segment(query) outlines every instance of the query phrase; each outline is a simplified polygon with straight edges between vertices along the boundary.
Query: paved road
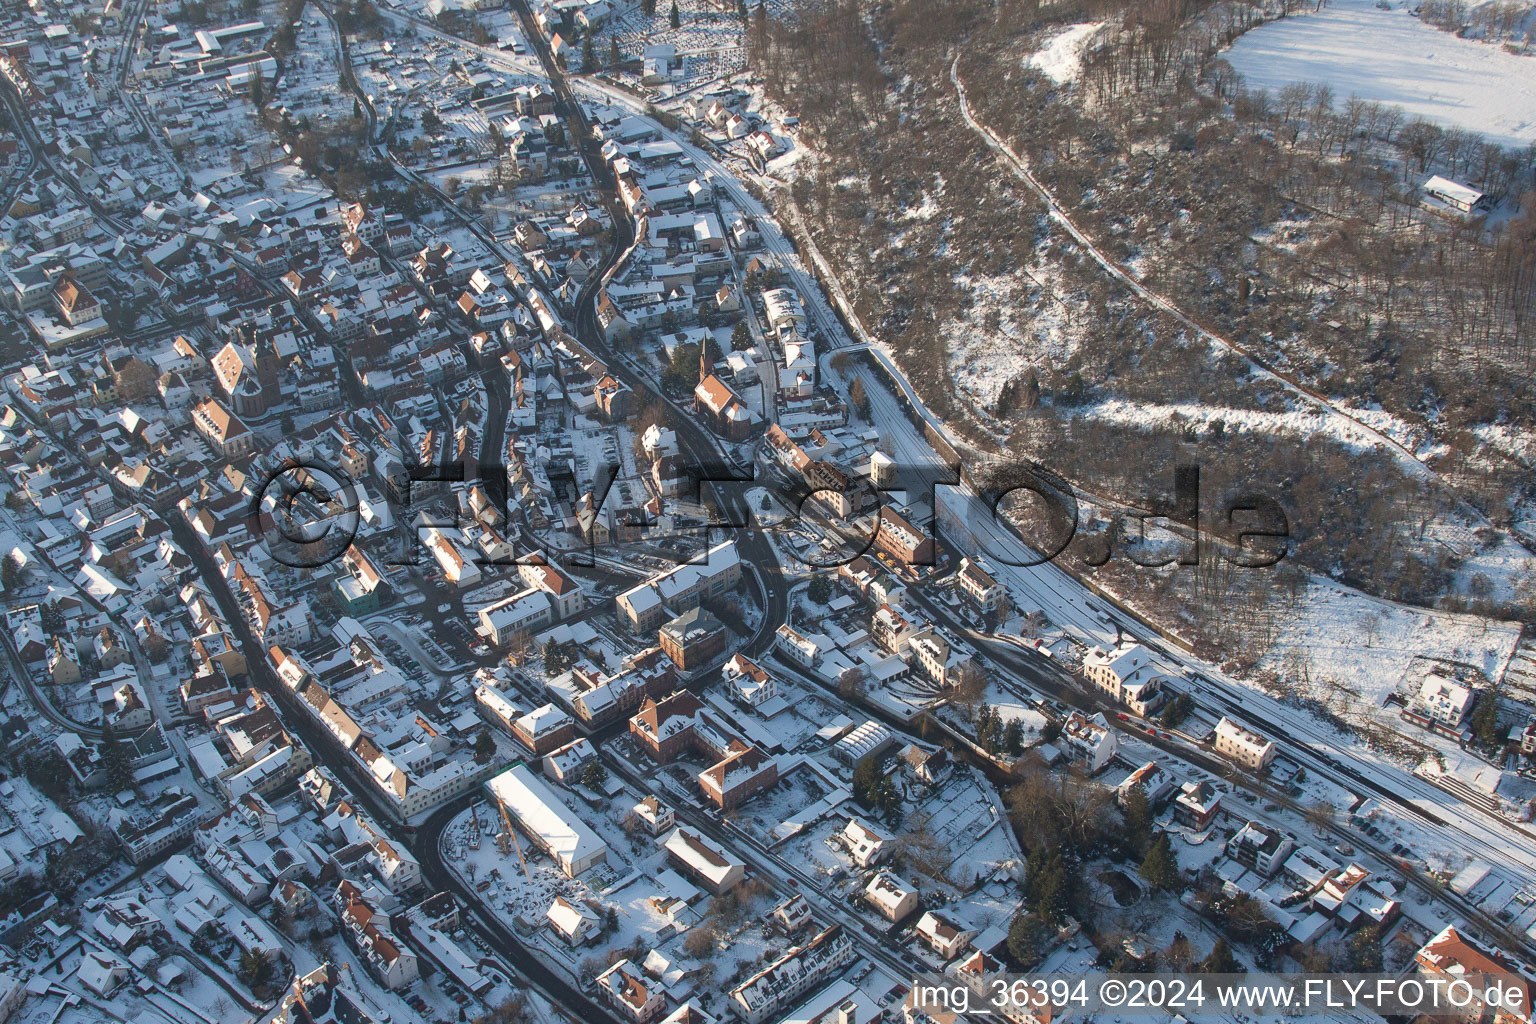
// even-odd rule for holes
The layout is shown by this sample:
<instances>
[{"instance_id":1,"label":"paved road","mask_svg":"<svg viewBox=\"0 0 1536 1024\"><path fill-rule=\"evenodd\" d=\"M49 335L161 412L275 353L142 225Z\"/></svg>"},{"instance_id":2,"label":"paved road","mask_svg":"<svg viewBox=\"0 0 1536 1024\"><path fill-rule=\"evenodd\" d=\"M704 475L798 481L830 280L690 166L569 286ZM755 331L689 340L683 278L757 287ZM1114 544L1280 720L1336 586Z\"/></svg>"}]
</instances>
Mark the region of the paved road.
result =
<instances>
[{"instance_id":1,"label":"paved road","mask_svg":"<svg viewBox=\"0 0 1536 1024\"><path fill-rule=\"evenodd\" d=\"M592 179L608 192L609 209L615 226L613 247L601 269L588 276L577 299L576 336L580 343L606 364L610 373L636 392L656 395L681 414L672 417L680 448L702 475L718 479L729 475L725 467L732 465L719 441L698 424L690 410L678 408L660 389L656 380L636 372L610 349L595 315L598 292L605 287L620 256L634 243L634 225L612 191L615 183L592 138L590 124L566 74L551 57L546 40L539 32L525 0L514 0L512 7L522 21L525 36L536 49L567 122L568 137L578 142ZM752 480L729 483L701 483L701 491L712 493L728 524L747 524L729 529L743 562L756 569L751 575L759 586L763 619L741 650L750 657L759 657L771 648L777 628L788 619L788 585L771 544L755 521L745 495Z\"/></svg>"}]
</instances>

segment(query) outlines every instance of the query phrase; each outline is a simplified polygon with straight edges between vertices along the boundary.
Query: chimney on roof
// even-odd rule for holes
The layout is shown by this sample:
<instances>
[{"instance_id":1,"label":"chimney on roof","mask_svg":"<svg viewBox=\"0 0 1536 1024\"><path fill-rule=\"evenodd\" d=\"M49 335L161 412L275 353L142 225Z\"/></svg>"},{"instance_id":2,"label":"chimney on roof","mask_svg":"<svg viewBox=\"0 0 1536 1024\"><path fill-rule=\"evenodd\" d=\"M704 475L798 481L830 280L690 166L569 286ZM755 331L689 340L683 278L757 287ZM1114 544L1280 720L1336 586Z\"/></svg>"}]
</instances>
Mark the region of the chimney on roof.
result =
<instances>
[{"instance_id":1,"label":"chimney on roof","mask_svg":"<svg viewBox=\"0 0 1536 1024\"><path fill-rule=\"evenodd\" d=\"M837 1020L838 1024L857 1024L857 1003L852 999L847 999L837 1007Z\"/></svg>"}]
</instances>

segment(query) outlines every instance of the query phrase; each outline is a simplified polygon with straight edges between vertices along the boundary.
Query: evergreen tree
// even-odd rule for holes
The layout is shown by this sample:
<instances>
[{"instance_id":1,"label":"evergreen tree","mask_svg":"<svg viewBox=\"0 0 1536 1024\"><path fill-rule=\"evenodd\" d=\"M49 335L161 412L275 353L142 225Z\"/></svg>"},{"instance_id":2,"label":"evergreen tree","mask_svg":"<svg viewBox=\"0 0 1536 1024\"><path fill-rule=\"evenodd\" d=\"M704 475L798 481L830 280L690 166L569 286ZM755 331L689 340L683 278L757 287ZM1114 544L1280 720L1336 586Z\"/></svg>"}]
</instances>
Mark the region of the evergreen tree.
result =
<instances>
[{"instance_id":1,"label":"evergreen tree","mask_svg":"<svg viewBox=\"0 0 1536 1024\"><path fill-rule=\"evenodd\" d=\"M564 668L564 663L563 653L555 640L551 639L546 642L542 653L545 672L549 675L558 675Z\"/></svg>"},{"instance_id":2,"label":"evergreen tree","mask_svg":"<svg viewBox=\"0 0 1536 1024\"><path fill-rule=\"evenodd\" d=\"M21 566L14 553L10 553L0 563L0 588L7 593L13 593L21 586L23 573Z\"/></svg>"},{"instance_id":3,"label":"evergreen tree","mask_svg":"<svg viewBox=\"0 0 1536 1024\"><path fill-rule=\"evenodd\" d=\"M1139 870L1141 877L1157 888L1171 891L1179 888L1181 877L1167 834L1161 834L1151 846Z\"/></svg>"},{"instance_id":4,"label":"evergreen tree","mask_svg":"<svg viewBox=\"0 0 1536 1024\"><path fill-rule=\"evenodd\" d=\"M494 739L488 730L482 728L477 735L474 745L474 754L476 761L483 764L489 762L495 753L496 747Z\"/></svg>"},{"instance_id":5,"label":"evergreen tree","mask_svg":"<svg viewBox=\"0 0 1536 1024\"><path fill-rule=\"evenodd\" d=\"M832 584L830 579L824 575L818 575L810 582L807 592L808 599L815 604L826 604L832 596Z\"/></svg>"},{"instance_id":6,"label":"evergreen tree","mask_svg":"<svg viewBox=\"0 0 1536 1024\"><path fill-rule=\"evenodd\" d=\"M1010 924L1006 944L1009 955L1021 967L1031 967L1039 963L1043 958L1050 935L1050 929L1039 917L1031 913L1017 915Z\"/></svg>"},{"instance_id":7,"label":"evergreen tree","mask_svg":"<svg viewBox=\"0 0 1536 1024\"><path fill-rule=\"evenodd\" d=\"M671 28L676 29L680 27L680 13L677 5L676 0L673 0L669 15L669 24Z\"/></svg>"},{"instance_id":8,"label":"evergreen tree","mask_svg":"<svg viewBox=\"0 0 1536 1024\"><path fill-rule=\"evenodd\" d=\"M744 29L747 26L749 18L748 8L745 0L738 0L738 18Z\"/></svg>"},{"instance_id":9,"label":"evergreen tree","mask_svg":"<svg viewBox=\"0 0 1536 1024\"><path fill-rule=\"evenodd\" d=\"M1135 855L1140 856L1145 852L1152 830L1152 813L1144 790L1140 785L1129 788L1122 800L1122 810L1126 848Z\"/></svg>"},{"instance_id":10,"label":"evergreen tree","mask_svg":"<svg viewBox=\"0 0 1536 1024\"><path fill-rule=\"evenodd\" d=\"M601 792L609 774L600 759L594 758L584 766L581 778L583 785L595 791Z\"/></svg>"},{"instance_id":11,"label":"evergreen tree","mask_svg":"<svg viewBox=\"0 0 1536 1024\"><path fill-rule=\"evenodd\" d=\"M1477 738L1485 747L1492 748L1497 746L1504 740L1499 729L1499 696L1497 690L1489 690L1483 692L1478 698L1471 721L1473 731Z\"/></svg>"},{"instance_id":12,"label":"evergreen tree","mask_svg":"<svg viewBox=\"0 0 1536 1024\"><path fill-rule=\"evenodd\" d=\"M883 771L883 762L877 755L868 755L856 765L853 780L853 791L856 800L868 810L879 810L888 821L894 819L900 810L901 802L900 794L890 776Z\"/></svg>"},{"instance_id":13,"label":"evergreen tree","mask_svg":"<svg viewBox=\"0 0 1536 1024\"><path fill-rule=\"evenodd\" d=\"M258 72L251 79L249 90L249 96L253 108L259 112L265 105L265 89L263 76Z\"/></svg>"},{"instance_id":14,"label":"evergreen tree","mask_svg":"<svg viewBox=\"0 0 1536 1024\"><path fill-rule=\"evenodd\" d=\"M128 753L117 737L111 723L104 724L100 746L103 768L107 778L108 786L115 792L132 788L134 783L133 774Z\"/></svg>"},{"instance_id":15,"label":"evergreen tree","mask_svg":"<svg viewBox=\"0 0 1536 1024\"><path fill-rule=\"evenodd\" d=\"M1210 953L1202 963L1200 969L1203 973L1220 974L1242 973L1243 969L1233 955L1229 945L1224 938L1218 938Z\"/></svg>"},{"instance_id":16,"label":"evergreen tree","mask_svg":"<svg viewBox=\"0 0 1536 1024\"><path fill-rule=\"evenodd\" d=\"M1015 757L1024 751L1023 726L1021 721L1016 718L1008 722L1004 730L1002 745L1004 752Z\"/></svg>"},{"instance_id":17,"label":"evergreen tree","mask_svg":"<svg viewBox=\"0 0 1536 1024\"><path fill-rule=\"evenodd\" d=\"M1030 859L1027 863L1025 885L1025 905L1046 924L1058 926L1065 921L1069 900L1069 884L1068 871L1059 849L1053 849Z\"/></svg>"},{"instance_id":18,"label":"evergreen tree","mask_svg":"<svg viewBox=\"0 0 1536 1024\"><path fill-rule=\"evenodd\" d=\"M1383 957L1378 925L1371 925L1360 929L1349 939L1349 958L1350 970L1357 973L1380 973L1383 969Z\"/></svg>"},{"instance_id":19,"label":"evergreen tree","mask_svg":"<svg viewBox=\"0 0 1536 1024\"><path fill-rule=\"evenodd\" d=\"M642 11L647 16L654 16L655 12L655 0L642 0Z\"/></svg>"},{"instance_id":20,"label":"evergreen tree","mask_svg":"<svg viewBox=\"0 0 1536 1024\"><path fill-rule=\"evenodd\" d=\"M586 74L594 74L598 69L592 36L590 32L583 36L582 59L582 72Z\"/></svg>"},{"instance_id":21,"label":"evergreen tree","mask_svg":"<svg viewBox=\"0 0 1536 1024\"><path fill-rule=\"evenodd\" d=\"M609 52L609 66L610 70L616 70L620 68L623 62L621 50L617 36L610 37Z\"/></svg>"}]
</instances>

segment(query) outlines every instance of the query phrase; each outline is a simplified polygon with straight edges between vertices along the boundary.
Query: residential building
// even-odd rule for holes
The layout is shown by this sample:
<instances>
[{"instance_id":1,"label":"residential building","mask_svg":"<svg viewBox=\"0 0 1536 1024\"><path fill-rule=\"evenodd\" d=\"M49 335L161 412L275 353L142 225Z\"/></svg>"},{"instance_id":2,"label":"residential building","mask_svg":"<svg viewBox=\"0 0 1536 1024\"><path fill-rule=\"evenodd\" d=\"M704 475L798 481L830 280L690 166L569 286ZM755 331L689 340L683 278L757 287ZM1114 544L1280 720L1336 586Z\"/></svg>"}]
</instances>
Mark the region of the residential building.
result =
<instances>
[{"instance_id":1,"label":"residential building","mask_svg":"<svg viewBox=\"0 0 1536 1024\"><path fill-rule=\"evenodd\" d=\"M661 844L667 853L669 862L713 895L719 895L728 891L741 882L745 876L746 865L722 848L693 830L679 826L668 834Z\"/></svg>"},{"instance_id":2,"label":"residential building","mask_svg":"<svg viewBox=\"0 0 1536 1024\"><path fill-rule=\"evenodd\" d=\"M1118 751L1118 740L1102 713L1097 713L1090 718L1074 710L1062 723L1059 741L1070 753L1074 760L1082 762L1088 772L1093 775L1108 765Z\"/></svg>"},{"instance_id":3,"label":"residential building","mask_svg":"<svg viewBox=\"0 0 1536 1024\"><path fill-rule=\"evenodd\" d=\"M1193 829L1202 830L1210 826L1221 809L1222 795L1211 782L1203 780L1199 782L1186 782L1174 802L1174 817L1177 822Z\"/></svg>"},{"instance_id":4,"label":"residential building","mask_svg":"<svg viewBox=\"0 0 1536 1024\"><path fill-rule=\"evenodd\" d=\"M712 664L725 652L730 631L709 611L696 607L685 612L663 625L658 632L658 642L664 654L684 672L692 672Z\"/></svg>"},{"instance_id":5,"label":"residential building","mask_svg":"<svg viewBox=\"0 0 1536 1024\"><path fill-rule=\"evenodd\" d=\"M1274 876L1295 848L1294 841L1274 828L1255 822L1250 821L1226 843L1225 851L1227 856L1267 877Z\"/></svg>"},{"instance_id":6,"label":"residential building","mask_svg":"<svg viewBox=\"0 0 1536 1024\"><path fill-rule=\"evenodd\" d=\"M600 932L600 922L597 915L581 904L569 901L562 896L557 896L545 914L552 930L568 946L573 948L585 944Z\"/></svg>"},{"instance_id":7,"label":"residential building","mask_svg":"<svg viewBox=\"0 0 1536 1024\"><path fill-rule=\"evenodd\" d=\"M1506 1000L1504 1006L1485 1005L1480 998L1463 1019L1481 1024L1524 1024L1531 1018L1532 998L1532 984L1513 965L1494 953L1485 950L1465 937L1453 926L1448 925L1428 941L1415 955L1414 962L1420 973L1451 979L1481 979L1474 996L1485 990L1487 983L1496 980L1505 991L1513 987L1517 998Z\"/></svg>"},{"instance_id":8,"label":"residential building","mask_svg":"<svg viewBox=\"0 0 1536 1024\"><path fill-rule=\"evenodd\" d=\"M864 888L864 899L885 918L892 922L900 921L916 910L919 903L919 894L914 887L890 871L882 869L876 872Z\"/></svg>"},{"instance_id":9,"label":"residential building","mask_svg":"<svg viewBox=\"0 0 1536 1024\"><path fill-rule=\"evenodd\" d=\"M636 804L631 810L630 818L639 824L654 838L670 832L675 824L675 815L673 810L654 796L647 796Z\"/></svg>"},{"instance_id":10,"label":"residential building","mask_svg":"<svg viewBox=\"0 0 1536 1024\"><path fill-rule=\"evenodd\" d=\"M840 925L834 924L820 932L802 945L794 947L729 991L729 998L737 1014L748 1024L760 1024L804 994L814 990L855 958L854 945Z\"/></svg>"},{"instance_id":11,"label":"residential building","mask_svg":"<svg viewBox=\"0 0 1536 1024\"><path fill-rule=\"evenodd\" d=\"M620 959L596 978L595 985L606 1001L617 1010L622 1019L638 1024L645 1024L660 1017L666 1010L666 999L659 986L654 986L642 971L627 959Z\"/></svg>"},{"instance_id":12,"label":"residential building","mask_svg":"<svg viewBox=\"0 0 1536 1024\"><path fill-rule=\"evenodd\" d=\"M1125 704L1138 714L1144 716L1155 712L1162 702L1161 677L1151 659L1150 652L1139 643L1126 641L1111 649L1095 646L1088 651L1083 660L1083 674L1101 691L1114 700Z\"/></svg>"},{"instance_id":13,"label":"residential building","mask_svg":"<svg viewBox=\"0 0 1536 1024\"><path fill-rule=\"evenodd\" d=\"M915 928L918 937L937 954L946 961L954 958L965 950L978 933L974 930L966 929L942 914L934 911L928 911L923 914Z\"/></svg>"},{"instance_id":14,"label":"residential building","mask_svg":"<svg viewBox=\"0 0 1536 1024\"><path fill-rule=\"evenodd\" d=\"M575 723L568 714L551 703L547 703L512 721L512 735L536 757L541 757L571 742L575 736Z\"/></svg>"},{"instance_id":15,"label":"residential building","mask_svg":"<svg viewBox=\"0 0 1536 1024\"><path fill-rule=\"evenodd\" d=\"M882 506L878 513L878 523L874 536L873 544L876 551L888 555L902 566L933 565L935 560L935 548L933 540L889 506Z\"/></svg>"},{"instance_id":16,"label":"residential building","mask_svg":"<svg viewBox=\"0 0 1536 1024\"><path fill-rule=\"evenodd\" d=\"M977 561L969 557L963 557L955 577L956 590L963 595L983 614L991 614L997 611L1006 594L1005 588Z\"/></svg>"},{"instance_id":17,"label":"residential building","mask_svg":"<svg viewBox=\"0 0 1536 1024\"><path fill-rule=\"evenodd\" d=\"M857 817L850 819L840 834L844 847L853 861L861 868L869 868L879 863L887 852L886 839Z\"/></svg>"},{"instance_id":18,"label":"residential building","mask_svg":"<svg viewBox=\"0 0 1536 1024\"><path fill-rule=\"evenodd\" d=\"M1225 716L1216 724L1214 746L1216 751L1236 763L1253 771L1263 770L1273 762L1277 752L1275 743Z\"/></svg>"},{"instance_id":19,"label":"residential building","mask_svg":"<svg viewBox=\"0 0 1536 1024\"><path fill-rule=\"evenodd\" d=\"M1465 720L1474 702L1474 694L1470 687L1435 673L1428 673L1423 681L1417 696L1400 712L1403 718L1427 728L1444 727L1445 731L1456 732Z\"/></svg>"},{"instance_id":20,"label":"residential building","mask_svg":"<svg viewBox=\"0 0 1536 1024\"><path fill-rule=\"evenodd\" d=\"M732 540L710 548L701 561L682 564L655 578L617 596L615 604L619 622L632 632L650 632L671 617L701 605L705 601L730 593L740 581L742 572L739 556Z\"/></svg>"}]
</instances>

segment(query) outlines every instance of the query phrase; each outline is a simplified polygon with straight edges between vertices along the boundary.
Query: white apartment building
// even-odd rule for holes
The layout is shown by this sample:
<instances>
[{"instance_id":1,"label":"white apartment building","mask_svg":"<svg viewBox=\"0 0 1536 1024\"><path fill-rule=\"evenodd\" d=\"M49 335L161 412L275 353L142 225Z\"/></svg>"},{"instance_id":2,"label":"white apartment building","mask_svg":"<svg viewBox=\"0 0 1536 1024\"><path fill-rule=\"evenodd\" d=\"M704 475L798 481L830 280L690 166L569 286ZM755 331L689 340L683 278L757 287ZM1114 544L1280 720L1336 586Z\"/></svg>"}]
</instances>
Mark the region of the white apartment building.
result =
<instances>
[{"instance_id":1,"label":"white apartment building","mask_svg":"<svg viewBox=\"0 0 1536 1024\"><path fill-rule=\"evenodd\" d=\"M1274 742L1224 716L1216 725L1214 746L1217 752L1231 760L1253 771L1258 771L1270 766L1278 752Z\"/></svg>"}]
</instances>

